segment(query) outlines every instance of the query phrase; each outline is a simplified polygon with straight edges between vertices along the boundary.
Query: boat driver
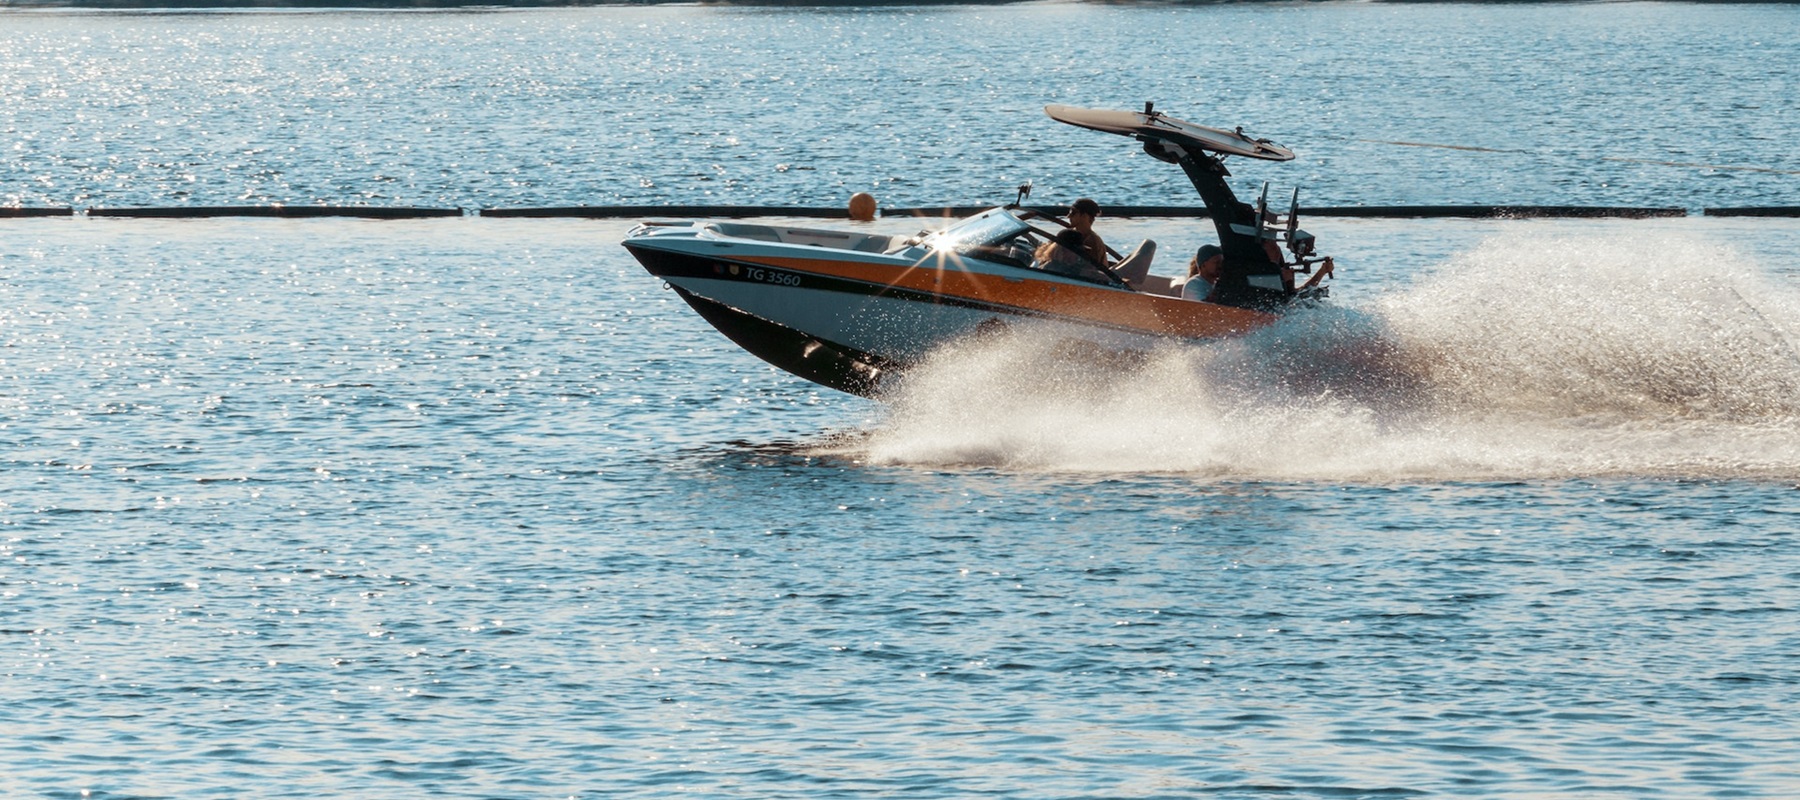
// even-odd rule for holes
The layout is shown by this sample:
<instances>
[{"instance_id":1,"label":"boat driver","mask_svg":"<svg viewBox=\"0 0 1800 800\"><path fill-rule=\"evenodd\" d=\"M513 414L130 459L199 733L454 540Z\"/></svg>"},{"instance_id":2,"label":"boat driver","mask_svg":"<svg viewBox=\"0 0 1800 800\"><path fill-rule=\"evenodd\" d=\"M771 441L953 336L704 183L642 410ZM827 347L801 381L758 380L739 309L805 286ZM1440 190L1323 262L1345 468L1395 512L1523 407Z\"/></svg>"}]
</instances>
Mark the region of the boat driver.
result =
<instances>
[{"instance_id":1,"label":"boat driver","mask_svg":"<svg viewBox=\"0 0 1800 800\"><path fill-rule=\"evenodd\" d=\"M1151 262L1156 252L1156 244L1148 238L1128 255L1121 255L1110 248L1092 228L1100 212L1100 206L1091 198L1081 198L1071 204L1068 214L1070 229L1080 234L1082 249L1092 263L1101 266L1100 271L1122 281L1133 290L1140 290L1148 277Z\"/></svg>"},{"instance_id":2,"label":"boat driver","mask_svg":"<svg viewBox=\"0 0 1800 800\"><path fill-rule=\"evenodd\" d=\"M1100 213L1100 207L1096 201L1086 197L1075 200L1069 208L1068 215L1070 226L1081 234L1083 246L1092 262L1103 265L1108 264L1109 249L1103 240L1092 228Z\"/></svg>"}]
</instances>

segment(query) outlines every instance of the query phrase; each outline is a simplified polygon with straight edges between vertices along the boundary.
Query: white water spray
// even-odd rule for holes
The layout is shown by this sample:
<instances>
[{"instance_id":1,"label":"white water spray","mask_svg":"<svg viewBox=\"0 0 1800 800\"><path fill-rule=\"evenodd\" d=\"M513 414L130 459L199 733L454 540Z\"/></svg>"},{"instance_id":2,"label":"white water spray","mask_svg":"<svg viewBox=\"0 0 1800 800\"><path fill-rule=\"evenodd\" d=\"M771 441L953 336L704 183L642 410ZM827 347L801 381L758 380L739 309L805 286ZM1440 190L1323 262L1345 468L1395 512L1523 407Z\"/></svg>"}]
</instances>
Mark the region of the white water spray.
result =
<instances>
[{"instance_id":1,"label":"white water spray","mask_svg":"<svg viewBox=\"0 0 1800 800\"><path fill-rule=\"evenodd\" d=\"M1363 307L1302 312L1250 337L1198 347L1173 347L1127 366L1074 361L1028 330L949 347L908 377L882 422L849 446L872 463L973 466L1023 470L1186 473L1228 480L1434 480L1609 476L1795 478L1800 470L1800 289L1765 277L1728 247L1673 233L1661 236L1500 237L1462 254L1407 289Z\"/></svg>"}]
</instances>

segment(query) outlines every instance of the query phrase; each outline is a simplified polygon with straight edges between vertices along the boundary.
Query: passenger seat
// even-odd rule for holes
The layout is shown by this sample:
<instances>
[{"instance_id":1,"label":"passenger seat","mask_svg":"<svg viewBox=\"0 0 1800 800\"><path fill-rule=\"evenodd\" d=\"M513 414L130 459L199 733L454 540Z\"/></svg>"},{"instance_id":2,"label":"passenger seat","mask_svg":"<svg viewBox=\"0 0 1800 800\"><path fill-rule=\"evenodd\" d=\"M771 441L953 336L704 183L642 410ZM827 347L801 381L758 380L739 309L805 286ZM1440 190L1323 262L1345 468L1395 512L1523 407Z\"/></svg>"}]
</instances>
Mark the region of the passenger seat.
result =
<instances>
[{"instance_id":1,"label":"passenger seat","mask_svg":"<svg viewBox=\"0 0 1800 800\"><path fill-rule=\"evenodd\" d=\"M1113 271L1133 288L1141 291L1149 272L1150 265L1156 250L1156 243L1146 238L1133 250L1112 267Z\"/></svg>"}]
</instances>

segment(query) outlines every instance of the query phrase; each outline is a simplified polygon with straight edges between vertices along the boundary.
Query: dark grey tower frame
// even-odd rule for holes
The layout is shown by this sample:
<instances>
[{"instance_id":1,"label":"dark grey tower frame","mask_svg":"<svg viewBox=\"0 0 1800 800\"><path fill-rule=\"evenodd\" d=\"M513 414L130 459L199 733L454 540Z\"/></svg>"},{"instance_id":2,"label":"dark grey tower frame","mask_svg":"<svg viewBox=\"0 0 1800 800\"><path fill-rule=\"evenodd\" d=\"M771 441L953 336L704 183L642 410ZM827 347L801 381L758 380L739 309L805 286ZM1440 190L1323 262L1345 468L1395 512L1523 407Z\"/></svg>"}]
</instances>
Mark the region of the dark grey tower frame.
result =
<instances>
[{"instance_id":1,"label":"dark grey tower frame","mask_svg":"<svg viewBox=\"0 0 1800 800\"><path fill-rule=\"evenodd\" d=\"M1281 276L1283 265L1270 259L1265 243L1271 240L1240 230L1263 231L1255 208L1238 200L1225 180L1230 174L1220 158L1205 150L1177 140L1140 133L1137 137L1152 157L1181 166L1202 199L1215 226L1225 260L1223 271L1211 299L1222 304L1261 309L1275 309L1287 304L1296 294L1289 288L1276 290L1250 285L1249 276Z\"/></svg>"}]
</instances>

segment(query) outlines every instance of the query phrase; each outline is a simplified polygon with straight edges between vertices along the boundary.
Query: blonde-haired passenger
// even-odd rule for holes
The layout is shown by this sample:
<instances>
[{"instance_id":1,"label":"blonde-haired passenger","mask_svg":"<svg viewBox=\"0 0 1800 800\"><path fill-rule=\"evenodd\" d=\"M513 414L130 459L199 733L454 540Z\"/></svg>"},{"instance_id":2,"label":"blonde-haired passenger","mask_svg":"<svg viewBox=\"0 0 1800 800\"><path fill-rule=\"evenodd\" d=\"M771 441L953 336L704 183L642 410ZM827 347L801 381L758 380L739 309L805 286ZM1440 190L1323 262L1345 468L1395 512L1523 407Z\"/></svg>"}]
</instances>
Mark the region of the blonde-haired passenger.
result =
<instances>
[{"instance_id":1,"label":"blonde-haired passenger","mask_svg":"<svg viewBox=\"0 0 1800 800\"><path fill-rule=\"evenodd\" d=\"M1082 233L1074 229L1064 229L1059 232L1054 240L1046 242L1038 247L1034 254L1034 267L1055 274L1087 280L1104 282L1108 280L1104 272L1099 269L1088 255Z\"/></svg>"},{"instance_id":2,"label":"blonde-haired passenger","mask_svg":"<svg viewBox=\"0 0 1800 800\"><path fill-rule=\"evenodd\" d=\"M1207 244L1200 247L1188 266L1188 277L1181 286L1180 295L1183 299L1202 301L1209 296L1222 273L1224 258L1222 249L1218 245Z\"/></svg>"}]
</instances>

